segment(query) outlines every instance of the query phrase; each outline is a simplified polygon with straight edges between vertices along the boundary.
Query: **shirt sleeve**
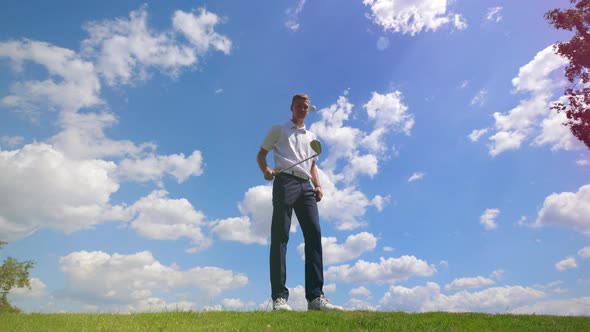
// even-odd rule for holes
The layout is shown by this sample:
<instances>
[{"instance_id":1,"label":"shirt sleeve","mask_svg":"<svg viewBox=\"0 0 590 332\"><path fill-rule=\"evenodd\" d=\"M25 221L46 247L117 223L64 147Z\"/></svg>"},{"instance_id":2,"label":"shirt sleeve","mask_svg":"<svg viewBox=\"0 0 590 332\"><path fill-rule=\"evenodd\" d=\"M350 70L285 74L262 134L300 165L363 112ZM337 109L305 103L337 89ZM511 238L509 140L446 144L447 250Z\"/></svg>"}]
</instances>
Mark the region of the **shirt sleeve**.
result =
<instances>
[{"instance_id":1,"label":"shirt sleeve","mask_svg":"<svg viewBox=\"0 0 590 332\"><path fill-rule=\"evenodd\" d=\"M273 150L272 149L278 141L280 136L280 132L281 130L280 125L275 125L271 127L271 128L263 141L262 145L260 147L267 151Z\"/></svg>"}]
</instances>

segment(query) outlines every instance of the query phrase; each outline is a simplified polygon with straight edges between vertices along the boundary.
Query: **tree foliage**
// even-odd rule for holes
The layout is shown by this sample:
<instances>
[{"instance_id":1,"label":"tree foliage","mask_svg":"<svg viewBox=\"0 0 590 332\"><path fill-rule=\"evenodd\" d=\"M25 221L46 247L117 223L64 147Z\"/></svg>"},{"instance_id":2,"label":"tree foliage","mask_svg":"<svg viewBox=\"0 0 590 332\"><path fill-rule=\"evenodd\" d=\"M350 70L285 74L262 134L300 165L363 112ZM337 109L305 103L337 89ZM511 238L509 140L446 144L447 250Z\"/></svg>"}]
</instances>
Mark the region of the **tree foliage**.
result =
<instances>
[{"instance_id":1,"label":"tree foliage","mask_svg":"<svg viewBox=\"0 0 590 332\"><path fill-rule=\"evenodd\" d=\"M570 0L574 7L566 10L556 9L548 11L545 15L545 19L557 29L572 31L576 34L569 41L558 43L554 46L556 53L568 59L569 63L565 69L565 76L570 83L565 92L567 103L556 102L551 108L565 113L568 120L563 124L569 127L571 132L590 149L590 0Z\"/></svg>"},{"instance_id":2,"label":"tree foliage","mask_svg":"<svg viewBox=\"0 0 590 332\"><path fill-rule=\"evenodd\" d=\"M17 308L10 304L7 297L10 290L16 288L28 287L30 290L29 270L33 267L34 263L31 261L20 262L12 257L7 257L0 267L0 313L7 312L20 312L20 309ZM0 248L7 243L0 241Z\"/></svg>"}]
</instances>

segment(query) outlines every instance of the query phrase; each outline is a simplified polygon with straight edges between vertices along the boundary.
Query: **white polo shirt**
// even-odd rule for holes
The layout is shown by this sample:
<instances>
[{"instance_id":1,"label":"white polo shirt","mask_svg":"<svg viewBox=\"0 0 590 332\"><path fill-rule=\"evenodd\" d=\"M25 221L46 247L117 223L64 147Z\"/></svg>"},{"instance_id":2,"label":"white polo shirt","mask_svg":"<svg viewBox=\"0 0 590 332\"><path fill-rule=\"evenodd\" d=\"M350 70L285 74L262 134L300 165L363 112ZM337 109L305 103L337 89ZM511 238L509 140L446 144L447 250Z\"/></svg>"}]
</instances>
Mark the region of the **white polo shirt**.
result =
<instances>
[{"instance_id":1,"label":"white polo shirt","mask_svg":"<svg viewBox=\"0 0 590 332\"><path fill-rule=\"evenodd\" d=\"M288 167L315 154L310 145L311 141L317 138L314 134L306 129L305 124L302 128L298 128L291 120L285 123L273 125L262 143L261 148L267 151L273 151L274 156L275 168L283 169ZM317 156L292 168L294 170L302 172L311 178L311 171L312 161L317 160Z\"/></svg>"}]
</instances>

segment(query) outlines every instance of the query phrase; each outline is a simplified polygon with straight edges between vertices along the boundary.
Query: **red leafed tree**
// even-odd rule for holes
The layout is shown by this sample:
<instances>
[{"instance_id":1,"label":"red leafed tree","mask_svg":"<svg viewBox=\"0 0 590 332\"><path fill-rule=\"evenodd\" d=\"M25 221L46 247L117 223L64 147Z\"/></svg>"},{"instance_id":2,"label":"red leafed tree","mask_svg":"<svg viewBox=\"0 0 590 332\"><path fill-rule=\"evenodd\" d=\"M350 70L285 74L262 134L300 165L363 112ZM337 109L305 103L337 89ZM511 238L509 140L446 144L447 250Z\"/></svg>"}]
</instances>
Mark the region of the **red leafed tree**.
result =
<instances>
[{"instance_id":1,"label":"red leafed tree","mask_svg":"<svg viewBox=\"0 0 590 332\"><path fill-rule=\"evenodd\" d=\"M568 120L563 124L569 127L573 135L581 141L590 149L590 0L570 0L574 7L566 10L554 9L545 13L545 19L557 29L562 29L575 32L570 41L557 43L554 47L556 53L568 59L569 63L565 69L565 76L570 83L564 93L567 99L567 103L556 102L551 108L560 112L565 112Z\"/></svg>"}]
</instances>

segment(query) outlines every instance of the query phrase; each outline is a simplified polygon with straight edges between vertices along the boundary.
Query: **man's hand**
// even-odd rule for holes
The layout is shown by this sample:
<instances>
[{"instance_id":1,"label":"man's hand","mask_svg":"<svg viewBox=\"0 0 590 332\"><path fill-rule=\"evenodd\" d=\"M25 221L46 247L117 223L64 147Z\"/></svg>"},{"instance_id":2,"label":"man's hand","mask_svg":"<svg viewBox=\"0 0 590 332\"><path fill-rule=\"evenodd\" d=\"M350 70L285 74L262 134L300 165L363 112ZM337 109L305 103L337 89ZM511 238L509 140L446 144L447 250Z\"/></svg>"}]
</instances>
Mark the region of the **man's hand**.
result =
<instances>
[{"instance_id":1,"label":"man's hand","mask_svg":"<svg viewBox=\"0 0 590 332\"><path fill-rule=\"evenodd\" d=\"M323 192L321 187L319 186L317 187L315 187L314 191L316 199L317 202L321 201L321 200L323 196Z\"/></svg>"},{"instance_id":2,"label":"man's hand","mask_svg":"<svg viewBox=\"0 0 590 332\"><path fill-rule=\"evenodd\" d=\"M274 171L268 167L265 170L264 175L264 179L270 181L274 179Z\"/></svg>"}]
</instances>

